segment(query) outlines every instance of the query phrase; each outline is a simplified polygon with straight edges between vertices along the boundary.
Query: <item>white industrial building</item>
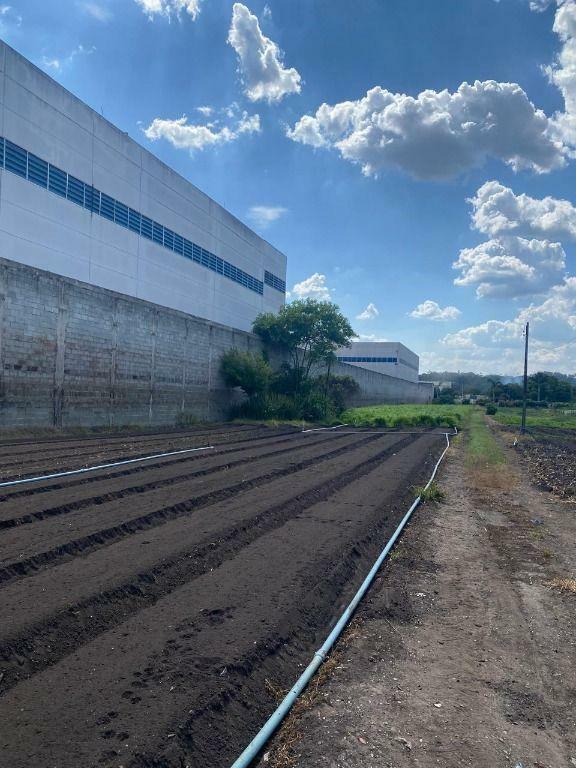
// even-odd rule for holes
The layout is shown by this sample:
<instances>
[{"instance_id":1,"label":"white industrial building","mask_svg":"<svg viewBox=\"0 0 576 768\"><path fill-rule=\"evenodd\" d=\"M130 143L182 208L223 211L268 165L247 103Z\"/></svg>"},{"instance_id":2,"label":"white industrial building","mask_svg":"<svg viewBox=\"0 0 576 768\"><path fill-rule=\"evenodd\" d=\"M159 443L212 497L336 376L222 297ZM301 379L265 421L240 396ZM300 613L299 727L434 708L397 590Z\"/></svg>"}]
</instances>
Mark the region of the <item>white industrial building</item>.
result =
<instances>
[{"instance_id":1,"label":"white industrial building","mask_svg":"<svg viewBox=\"0 0 576 768\"><path fill-rule=\"evenodd\" d=\"M0 168L0 253L1 257L242 330L250 330L255 316L262 311L277 311L285 301L286 257L190 183L4 43L0 43Z\"/></svg>"},{"instance_id":2,"label":"white industrial building","mask_svg":"<svg viewBox=\"0 0 576 768\"><path fill-rule=\"evenodd\" d=\"M0 41L0 423L1 427L139 424L172 424L181 417L208 420L225 418L239 394L225 385L220 372L220 356L230 348L261 352L261 340L250 332L255 316L264 311L277 312L285 302L286 257L199 190L5 44ZM418 383L418 358L402 345L368 345L354 344L340 356L351 365L335 364L332 371L355 378L359 386L356 403L429 402L431 388Z\"/></svg>"},{"instance_id":3,"label":"white industrial building","mask_svg":"<svg viewBox=\"0 0 576 768\"><path fill-rule=\"evenodd\" d=\"M415 383L419 381L419 357L404 345L398 342L373 342L360 341L351 343L349 347L344 347L337 350L336 354L338 361Z\"/></svg>"}]
</instances>

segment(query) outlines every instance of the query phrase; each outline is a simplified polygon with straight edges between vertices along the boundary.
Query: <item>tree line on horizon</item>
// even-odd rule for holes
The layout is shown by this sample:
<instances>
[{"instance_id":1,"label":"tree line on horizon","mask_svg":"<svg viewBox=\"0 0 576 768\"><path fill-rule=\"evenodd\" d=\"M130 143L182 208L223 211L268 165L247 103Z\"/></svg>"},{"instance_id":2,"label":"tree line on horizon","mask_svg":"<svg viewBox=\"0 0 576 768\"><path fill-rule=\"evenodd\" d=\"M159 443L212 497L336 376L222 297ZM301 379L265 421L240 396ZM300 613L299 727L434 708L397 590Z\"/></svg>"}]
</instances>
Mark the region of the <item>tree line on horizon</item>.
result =
<instances>
[{"instance_id":1,"label":"tree line on horizon","mask_svg":"<svg viewBox=\"0 0 576 768\"><path fill-rule=\"evenodd\" d=\"M483 396L494 402L514 402L523 399L523 390L522 377L511 377L496 375L486 375L468 372L441 371L443 372L429 372L420 375L420 380L425 381L451 382L451 387L439 389L437 393L437 397L447 400L456 396ZM536 403L572 402L576 395L576 375L571 375L555 372L541 371L528 376L528 399Z\"/></svg>"}]
</instances>

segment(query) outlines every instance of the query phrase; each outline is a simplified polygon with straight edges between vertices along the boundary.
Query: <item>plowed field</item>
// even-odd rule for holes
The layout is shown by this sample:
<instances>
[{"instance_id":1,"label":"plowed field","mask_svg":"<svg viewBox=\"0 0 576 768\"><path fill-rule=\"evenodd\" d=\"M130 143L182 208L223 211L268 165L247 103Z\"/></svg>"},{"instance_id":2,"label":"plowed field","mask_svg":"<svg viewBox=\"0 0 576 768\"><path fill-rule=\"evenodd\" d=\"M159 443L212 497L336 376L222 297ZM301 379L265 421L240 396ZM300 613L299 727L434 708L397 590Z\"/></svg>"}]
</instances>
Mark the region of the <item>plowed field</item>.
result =
<instances>
[{"instance_id":1,"label":"plowed field","mask_svg":"<svg viewBox=\"0 0 576 768\"><path fill-rule=\"evenodd\" d=\"M201 768L224 768L231 763L275 707L274 690L289 688L339 615L413 499L412 486L426 480L446 441L441 431L416 433L338 430L302 433L292 428L219 427L132 437L65 439L0 444L0 480L5 481L197 447L212 446L209 450L171 455L80 474L0 488L0 768Z\"/></svg>"}]
</instances>

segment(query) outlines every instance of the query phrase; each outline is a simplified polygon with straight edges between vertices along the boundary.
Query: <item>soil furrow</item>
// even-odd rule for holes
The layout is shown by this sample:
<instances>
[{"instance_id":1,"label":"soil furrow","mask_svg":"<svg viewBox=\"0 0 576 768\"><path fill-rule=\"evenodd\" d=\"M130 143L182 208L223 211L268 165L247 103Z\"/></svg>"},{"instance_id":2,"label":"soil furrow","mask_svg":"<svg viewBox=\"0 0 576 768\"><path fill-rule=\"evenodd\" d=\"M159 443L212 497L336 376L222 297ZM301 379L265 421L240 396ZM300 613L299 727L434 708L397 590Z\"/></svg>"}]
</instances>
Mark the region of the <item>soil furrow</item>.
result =
<instances>
[{"instance_id":1,"label":"soil furrow","mask_svg":"<svg viewBox=\"0 0 576 768\"><path fill-rule=\"evenodd\" d=\"M111 479L143 473L153 468L162 467L169 467L193 461L199 461L205 458L205 454L195 453L174 458L170 457L163 459L151 460L150 463L132 466L117 470L112 469L89 475L78 477L51 480L40 486L29 487L21 489L16 487L12 490L0 489L5 492L0 496L0 503L28 497L76 487ZM260 441L273 441L272 445L278 443L276 437L287 437L281 442L287 442L293 439L297 440L301 432L279 433L273 437L266 435L256 438L249 438L231 441L228 445L237 445L241 447L232 447L217 451L218 456L226 455L245 450L244 443Z\"/></svg>"},{"instance_id":2,"label":"soil furrow","mask_svg":"<svg viewBox=\"0 0 576 768\"><path fill-rule=\"evenodd\" d=\"M216 520L211 507L160 529L158 538L141 534L108 548L16 583L0 594L2 601L11 593L14 603L6 625L22 626L21 638L34 639L34 624L16 612L22 600L31 602L28 615L49 615L50 605L36 608L30 583L44 584L46 600L54 607L58 582L66 590L64 571L79 578L77 593L90 587L95 598L107 580L89 565L95 559L104 567L118 550L129 552L134 569L155 551L157 567L165 557L157 548L170 530L194 546L213 541L215 550L230 548L224 561L121 619L95 637L84 639L75 651L13 687L0 698L0 721L4 722L3 757L11 768L77 768L116 768L120 765L135 768L227 768L275 705L265 681L288 688L341 611L405 509L412 484L424 481L441 446L415 437L403 450L386 444L387 458L377 442L359 449L352 468L349 453L300 474L281 477L275 483L221 503ZM220 545L220 537L236 515L240 535L246 518L257 516L262 520L252 531L253 540L233 552L236 540ZM260 535L259 525L267 525L271 509L282 515L282 506L309 495L305 509L293 508L291 516ZM66 638L47 632L45 647L35 647L39 662ZM89 631L97 615L87 611L76 618ZM221 523L217 536L208 539L200 518L215 526ZM332 477L334 484L347 484L309 498ZM77 599L60 603L73 615ZM140 548L147 538L153 546ZM118 614L127 608L121 601Z\"/></svg>"},{"instance_id":3,"label":"soil furrow","mask_svg":"<svg viewBox=\"0 0 576 768\"><path fill-rule=\"evenodd\" d=\"M250 479L239 482L216 491L198 495L176 504L168 505L132 519L106 528L35 555L12 563L0 568L0 585L50 566L67 557L74 557L102 547L109 546L119 540L134 533L156 527L201 508L211 505L257 487L266 485L278 478L296 473L352 450L359 445L381 439L381 435L363 436L359 440L328 452L295 463L288 467L279 468ZM409 436L394 445L400 446L416 438Z\"/></svg>"},{"instance_id":4,"label":"soil furrow","mask_svg":"<svg viewBox=\"0 0 576 768\"><path fill-rule=\"evenodd\" d=\"M260 457L251 452L248 456L232 461L227 461L218 465L195 471L136 485L109 492L74 500L68 503L36 511L19 517L4 519L0 519L0 531L44 520L49 518L71 513L95 505L99 505L116 500L181 483L197 478L204 477L234 468L251 462ZM291 453L297 448L293 445L279 450L267 452L266 456L271 457ZM335 436L331 438L325 438L311 441L309 445L316 446L329 440L336 441L346 436ZM282 440L273 444L276 445L294 441L288 440ZM215 455L216 460L222 456L224 452ZM309 447L302 444L301 448ZM242 447L242 451L249 450Z\"/></svg>"},{"instance_id":5,"label":"soil furrow","mask_svg":"<svg viewBox=\"0 0 576 768\"><path fill-rule=\"evenodd\" d=\"M59 454L53 451L41 456L35 457L29 460L18 459L14 461L4 462L0 461L0 471L2 475L2 483L55 472L67 471L98 464L145 457L150 455L188 448L200 447L208 443L215 445L226 443L227 433L221 435L192 435L176 440L161 441L161 443L132 445L125 443L112 450L104 446L98 446L98 450L92 450L81 451L76 449L71 453ZM17 466L19 471L9 474L5 473ZM252 440L252 436L247 436L244 441Z\"/></svg>"},{"instance_id":6,"label":"soil furrow","mask_svg":"<svg viewBox=\"0 0 576 768\"><path fill-rule=\"evenodd\" d=\"M26 627L47 621L52 615L91 598L97 593L111 590L134 578L136 574L153 569L161 562L172 560L200 541L217 542L222 530L234 524L241 527L245 521L275 504L287 502L294 497L296 490L301 493L348 470L353 462L357 464L377 454L386 443L374 442L326 461L317 464L300 473L280 477L264 488L257 487L243 494L203 508L173 521L150 532L144 531L119 540L114 546L97 549L83 557L68 558L52 567L5 585L0 592L0 602L3 621L0 627L0 639L25 635ZM76 516L70 537L79 538L73 532L79 529ZM53 527L54 521L46 521L37 525ZM208 487L213 488L214 480L210 478ZM27 605L26 611L21 610L22 603ZM395 462L397 458L392 456L389 461Z\"/></svg>"},{"instance_id":7,"label":"soil furrow","mask_svg":"<svg viewBox=\"0 0 576 768\"><path fill-rule=\"evenodd\" d=\"M95 595L27 629L26 634L3 641L0 645L0 656L3 660L2 669L4 673L3 690L7 691L21 680L54 664L100 634L124 622L128 617L153 604L177 588L220 566L258 538L281 526L313 505L324 501L354 482L369 474L392 455L396 455L416 441L417 436L408 436L338 475L328 479L307 490L262 511L238 525L233 525L221 531L217 538L199 542L193 547L159 563L115 588Z\"/></svg>"},{"instance_id":8,"label":"soil furrow","mask_svg":"<svg viewBox=\"0 0 576 768\"><path fill-rule=\"evenodd\" d=\"M113 437L108 437L100 435L89 435L79 438L40 438L32 440L23 440L11 442L0 441L0 460L3 455L12 455L15 449L20 448L23 455L32 452L45 452L46 448L33 449L40 445L72 447L75 445L84 446L88 444L97 442L100 446L113 445L118 443L125 444L129 441L134 443L143 442L159 442L202 435L226 435L261 431L267 427L247 425L236 425L232 427L203 427L190 430L176 428L171 431L129 434Z\"/></svg>"},{"instance_id":9,"label":"soil furrow","mask_svg":"<svg viewBox=\"0 0 576 768\"><path fill-rule=\"evenodd\" d=\"M412 497L405 489L398 500L398 505L390 516L388 504L381 505L382 514L371 521L365 534L335 562L330 555L318 559L300 575L301 584L306 585L277 630L262 639L238 662L226 665L226 674L222 680L221 665L215 664L198 671L197 678L187 680L192 689L194 684L206 687L207 671L212 677L212 695L199 701L182 717L170 724L170 732L175 733L176 745L170 744L167 750L165 740L160 739L146 752L141 753L128 763L127 768L174 768L174 751L179 752L185 765L191 757L195 766L211 763L216 754L217 765L228 766L277 706L278 700L272 693L274 687L288 689L298 676L296 669L292 678L285 679L281 662L289 658L294 666L309 663L310 647L316 648L326 637L317 628L333 625L335 615L341 612L353 595L360 579L365 576L365 557L370 564L381 549L387 532L397 523ZM230 738L229 722L239 722L239 708L246 735L241 747L235 747ZM210 616L203 616L193 628L197 633L210 622ZM302 620L311 612L315 615L315 622ZM248 708L241 706L247 699L253 704ZM339 607L335 611L334 600L336 594ZM299 627L298 635L294 634L294 627Z\"/></svg>"}]
</instances>

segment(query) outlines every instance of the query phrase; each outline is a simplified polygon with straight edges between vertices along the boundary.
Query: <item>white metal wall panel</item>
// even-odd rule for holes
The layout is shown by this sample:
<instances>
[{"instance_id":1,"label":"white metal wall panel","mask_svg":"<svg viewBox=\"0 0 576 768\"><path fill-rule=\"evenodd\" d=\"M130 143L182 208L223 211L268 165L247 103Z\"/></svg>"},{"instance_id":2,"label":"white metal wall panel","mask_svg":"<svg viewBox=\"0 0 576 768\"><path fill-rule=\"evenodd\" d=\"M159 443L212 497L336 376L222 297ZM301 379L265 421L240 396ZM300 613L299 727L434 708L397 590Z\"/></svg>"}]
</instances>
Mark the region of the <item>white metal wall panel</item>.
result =
<instances>
[{"instance_id":1,"label":"white metal wall panel","mask_svg":"<svg viewBox=\"0 0 576 768\"><path fill-rule=\"evenodd\" d=\"M285 281L286 257L216 203L14 51L0 41L0 117L1 135L29 152L157 222L264 283L265 269ZM265 285L261 294L181 255L3 168L0 174L0 256L110 289L248 331L257 313L278 310L284 301L284 294Z\"/></svg>"}]
</instances>

